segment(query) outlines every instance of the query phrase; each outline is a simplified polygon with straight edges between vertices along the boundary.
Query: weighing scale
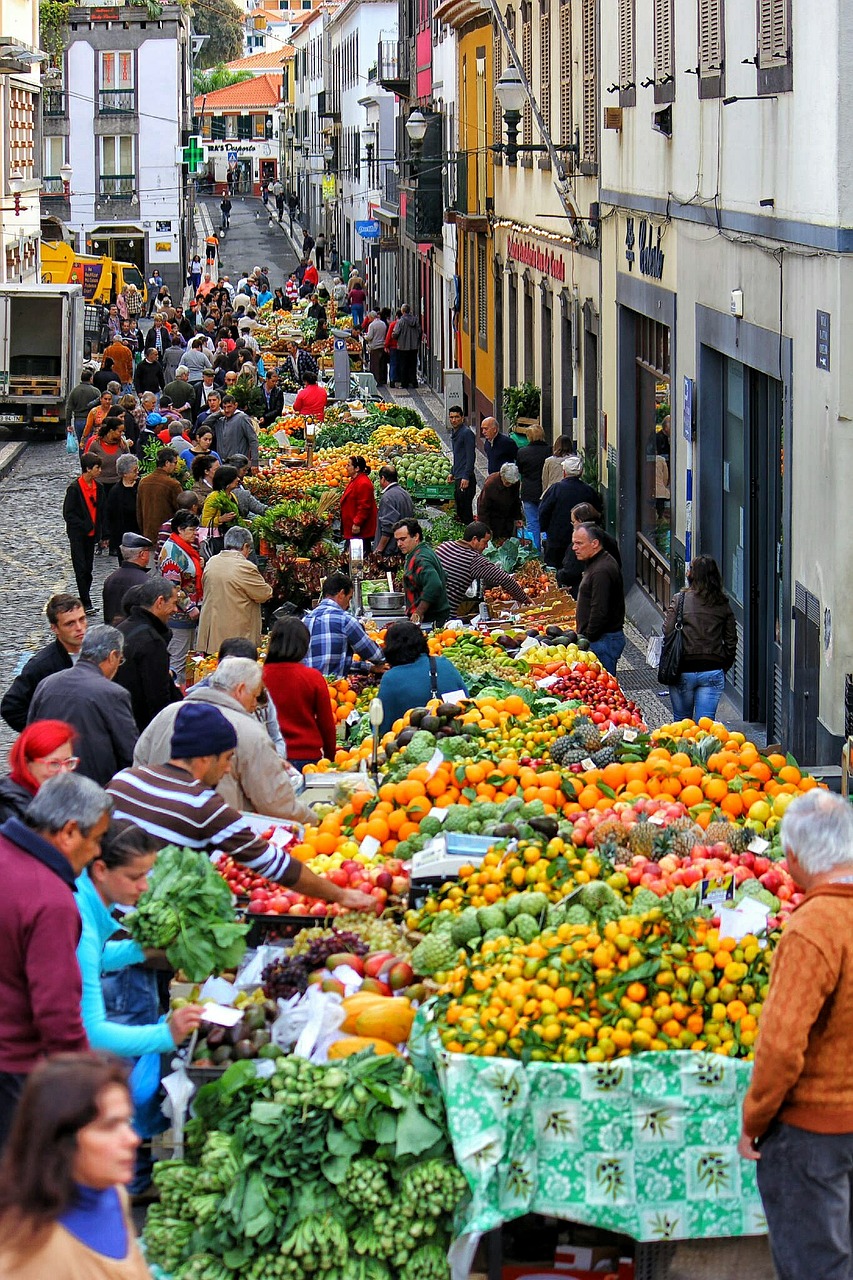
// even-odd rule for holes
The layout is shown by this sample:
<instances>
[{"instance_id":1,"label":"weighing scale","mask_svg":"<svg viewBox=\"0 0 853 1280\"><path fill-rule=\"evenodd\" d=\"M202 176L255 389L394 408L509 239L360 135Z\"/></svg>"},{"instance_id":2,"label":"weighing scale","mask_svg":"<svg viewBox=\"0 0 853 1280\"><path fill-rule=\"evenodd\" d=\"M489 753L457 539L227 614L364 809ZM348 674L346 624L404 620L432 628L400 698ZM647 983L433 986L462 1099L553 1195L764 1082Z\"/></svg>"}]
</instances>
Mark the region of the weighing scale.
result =
<instances>
[{"instance_id":1,"label":"weighing scale","mask_svg":"<svg viewBox=\"0 0 853 1280\"><path fill-rule=\"evenodd\" d=\"M448 881L457 878L460 867L468 865L479 866L488 851L503 844L509 849L515 842L502 840L493 836L468 835L461 833L449 832L435 836L421 851L414 854L411 860L409 903L412 908L419 908L428 896Z\"/></svg>"}]
</instances>

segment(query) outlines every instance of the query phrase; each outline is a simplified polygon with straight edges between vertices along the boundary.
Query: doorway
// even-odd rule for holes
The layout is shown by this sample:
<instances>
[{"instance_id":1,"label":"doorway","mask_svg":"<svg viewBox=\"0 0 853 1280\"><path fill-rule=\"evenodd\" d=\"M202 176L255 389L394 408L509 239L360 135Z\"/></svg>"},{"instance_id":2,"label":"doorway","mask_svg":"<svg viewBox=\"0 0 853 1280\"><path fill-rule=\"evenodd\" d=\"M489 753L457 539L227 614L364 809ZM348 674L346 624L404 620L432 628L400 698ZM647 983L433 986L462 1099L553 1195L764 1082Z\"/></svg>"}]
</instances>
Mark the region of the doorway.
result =
<instances>
[{"instance_id":1,"label":"doorway","mask_svg":"<svg viewBox=\"0 0 853 1280\"><path fill-rule=\"evenodd\" d=\"M275 182L276 174L276 162L273 160L260 160L260 180L262 190L268 182Z\"/></svg>"}]
</instances>

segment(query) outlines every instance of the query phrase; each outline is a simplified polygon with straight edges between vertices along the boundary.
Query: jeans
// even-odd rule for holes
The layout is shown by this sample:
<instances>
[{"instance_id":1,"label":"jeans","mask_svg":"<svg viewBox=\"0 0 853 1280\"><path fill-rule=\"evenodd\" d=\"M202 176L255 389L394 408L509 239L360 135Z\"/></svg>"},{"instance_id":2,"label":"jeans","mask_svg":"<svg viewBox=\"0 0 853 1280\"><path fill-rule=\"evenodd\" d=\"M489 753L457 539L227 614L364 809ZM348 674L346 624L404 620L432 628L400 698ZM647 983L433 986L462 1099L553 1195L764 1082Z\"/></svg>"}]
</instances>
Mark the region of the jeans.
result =
<instances>
[{"instance_id":1,"label":"jeans","mask_svg":"<svg viewBox=\"0 0 853 1280\"><path fill-rule=\"evenodd\" d=\"M853 1134L818 1134L776 1121L760 1145L761 1158L756 1167L758 1185L767 1222L774 1265L779 1280L848 1280L853 1271L853 1231L851 1227L851 1206L853 1202Z\"/></svg>"},{"instance_id":2,"label":"jeans","mask_svg":"<svg viewBox=\"0 0 853 1280\"><path fill-rule=\"evenodd\" d=\"M626 641L624 632L620 630L616 632L606 633L597 640L590 642L590 649L599 659L609 674L615 676L618 660L624 649Z\"/></svg>"},{"instance_id":3,"label":"jeans","mask_svg":"<svg viewBox=\"0 0 853 1280\"><path fill-rule=\"evenodd\" d=\"M724 689L725 678L722 669L694 672L685 672L680 675L678 683L670 686L670 695L674 719L690 719L697 721L704 716L715 720L718 705Z\"/></svg>"},{"instance_id":4,"label":"jeans","mask_svg":"<svg viewBox=\"0 0 853 1280\"><path fill-rule=\"evenodd\" d=\"M353 333L362 327L364 320L364 304L352 304L351 309L352 327Z\"/></svg>"},{"instance_id":5,"label":"jeans","mask_svg":"<svg viewBox=\"0 0 853 1280\"><path fill-rule=\"evenodd\" d=\"M398 375L398 364L396 347L388 348L388 381L392 386L396 383Z\"/></svg>"},{"instance_id":6,"label":"jeans","mask_svg":"<svg viewBox=\"0 0 853 1280\"><path fill-rule=\"evenodd\" d=\"M183 627L175 626L170 628L170 638L168 644L168 649L171 667L178 684L183 687L186 682L186 667L189 654L192 651L196 635L196 627Z\"/></svg>"},{"instance_id":7,"label":"jeans","mask_svg":"<svg viewBox=\"0 0 853 1280\"><path fill-rule=\"evenodd\" d=\"M527 528L534 541L537 550L540 550L541 544L541 539L539 523L539 503L524 501L523 506Z\"/></svg>"}]
</instances>

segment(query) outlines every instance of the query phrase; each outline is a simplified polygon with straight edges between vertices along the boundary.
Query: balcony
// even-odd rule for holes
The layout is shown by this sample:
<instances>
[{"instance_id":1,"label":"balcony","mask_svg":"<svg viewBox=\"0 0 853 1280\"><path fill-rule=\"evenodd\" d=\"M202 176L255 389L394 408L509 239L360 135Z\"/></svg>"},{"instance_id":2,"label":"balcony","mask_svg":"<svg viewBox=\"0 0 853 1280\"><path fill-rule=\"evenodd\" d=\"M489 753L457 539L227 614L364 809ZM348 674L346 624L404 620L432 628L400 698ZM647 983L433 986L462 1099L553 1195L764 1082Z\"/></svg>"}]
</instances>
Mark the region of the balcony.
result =
<instances>
[{"instance_id":1,"label":"balcony","mask_svg":"<svg viewBox=\"0 0 853 1280\"><path fill-rule=\"evenodd\" d=\"M43 176L41 180L41 198L46 199L65 195L65 185L62 178L58 176Z\"/></svg>"},{"instance_id":2,"label":"balcony","mask_svg":"<svg viewBox=\"0 0 853 1280\"><path fill-rule=\"evenodd\" d=\"M65 189L65 184L60 176L44 176L41 180L40 200L42 216L58 219L59 221L66 222L70 221L70 198Z\"/></svg>"},{"instance_id":3,"label":"balcony","mask_svg":"<svg viewBox=\"0 0 853 1280\"><path fill-rule=\"evenodd\" d=\"M410 93L410 50L408 42L396 40L380 40L378 45L377 68L377 80L383 88L403 97L408 97Z\"/></svg>"},{"instance_id":4,"label":"balcony","mask_svg":"<svg viewBox=\"0 0 853 1280\"><path fill-rule=\"evenodd\" d=\"M48 89L43 91L42 96L43 116L49 118L65 118L67 110L66 105L66 95L64 90Z\"/></svg>"},{"instance_id":5,"label":"balcony","mask_svg":"<svg viewBox=\"0 0 853 1280\"><path fill-rule=\"evenodd\" d=\"M443 237L443 205L441 187L415 187L409 189L406 206L405 229L408 238L416 243L426 243L441 244Z\"/></svg>"},{"instance_id":6,"label":"balcony","mask_svg":"<svg viewBox=\"0 0 853 1280\"><path fill-rule=\"evenodd\" d=\"M129 202L137 200L135 174L125 174L121 175L101 175L99 179L99 195L102 200Z\"/></svg>"},{"instance_id":7,"label":"balcony","mask_svg":"<svg viewBox=\"0 0 853 1280\"><path fill-rule=\"evenodd\" d=\"M318 93L318 115L322 118L340 120L341 115L340 95L338 89L326 88Z\"/></svg>"},{"instance_id":8,"label":"balcony","mask_svg":"<svg viewBox=\"0 0 853 1280\"><path fill-rule=\"evenodd\" d=\"M134 114L136 110L136 94L134 89L117 90L109 89L99 91L98 100L98 108L99 114L106 115Z\"/></svg>"},{"instance_id":9,"label":"balcony","mask_svg":"<svg viewBox=\"0 0 853 1280\"><path fill-rule=\"evenodd\" d=\"M383 201L385 205L399 211L399 173L394 170L390 164L385 166L384 180Z\"/></svg>"}]
</instances>

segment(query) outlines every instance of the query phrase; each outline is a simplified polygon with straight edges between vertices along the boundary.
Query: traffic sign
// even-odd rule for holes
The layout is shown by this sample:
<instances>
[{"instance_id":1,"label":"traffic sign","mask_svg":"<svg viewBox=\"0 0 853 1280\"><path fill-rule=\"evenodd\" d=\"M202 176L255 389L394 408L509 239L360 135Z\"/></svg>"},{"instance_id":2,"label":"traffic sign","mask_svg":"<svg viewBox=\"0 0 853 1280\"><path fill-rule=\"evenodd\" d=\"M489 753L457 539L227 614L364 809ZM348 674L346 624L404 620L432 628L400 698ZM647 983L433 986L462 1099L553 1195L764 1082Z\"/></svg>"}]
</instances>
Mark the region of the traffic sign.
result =
<instances>
[{"instance_id":1,"label":"traffic sign","mask_svg":"<svg viewBox=\"0 0 853 1280\"><path fill-rule=\"evenodd\" d=\"M380 237L380 223L375 219L355 221L355 228L358 235L363 239L367 241L377 241Z\"/></svg>"},{"instance_id":2,"label":"traffic sign","mask_svg":"<svg viewBox=\"0 0 853 1280\"><path fill-rule=\"evenodd\" d=\"M230 164L236 164L238 160L237 152L232 150L227 152L227 162Z\"/></svg>"}]
</instances>

